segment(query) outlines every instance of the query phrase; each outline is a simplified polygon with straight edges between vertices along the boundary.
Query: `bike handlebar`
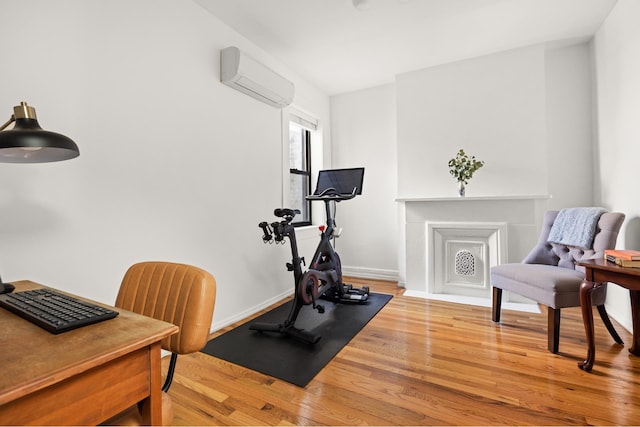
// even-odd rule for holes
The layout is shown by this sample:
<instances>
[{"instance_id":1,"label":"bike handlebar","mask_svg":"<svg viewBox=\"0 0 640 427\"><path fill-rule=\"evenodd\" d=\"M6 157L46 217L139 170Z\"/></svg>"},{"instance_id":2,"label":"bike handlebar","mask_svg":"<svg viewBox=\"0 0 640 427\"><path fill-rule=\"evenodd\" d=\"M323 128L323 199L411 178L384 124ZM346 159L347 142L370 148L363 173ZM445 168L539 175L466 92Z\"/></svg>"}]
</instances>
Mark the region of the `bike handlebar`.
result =
<instances>
[{"instance_id":1,"label":"bike handlebar","mask_svg":"<svg viewBox=\"0 0 640 427\"><path fill-rule=\"evenodd\" d=\"M350 194L346 194L338 193L336 189L332 187L329 187L317 195L312 195L306 196L306 199L311 201L322 200L331 200L340 201L352 199L357 195L357 187L354 187Z\"/></svg>"},{"instance_id":2,"label":"bike handlebar","mask_svg":"<svg viewBox=\"0 0 640 427\"><path fill-rule=\"evenodd\" d=\"M263 231L263 236L262 238L265 243L271 241L273 237L272 235L272 231L269 226L267 222L262 222L258 225Z\"/></svg>"}]
</instances>

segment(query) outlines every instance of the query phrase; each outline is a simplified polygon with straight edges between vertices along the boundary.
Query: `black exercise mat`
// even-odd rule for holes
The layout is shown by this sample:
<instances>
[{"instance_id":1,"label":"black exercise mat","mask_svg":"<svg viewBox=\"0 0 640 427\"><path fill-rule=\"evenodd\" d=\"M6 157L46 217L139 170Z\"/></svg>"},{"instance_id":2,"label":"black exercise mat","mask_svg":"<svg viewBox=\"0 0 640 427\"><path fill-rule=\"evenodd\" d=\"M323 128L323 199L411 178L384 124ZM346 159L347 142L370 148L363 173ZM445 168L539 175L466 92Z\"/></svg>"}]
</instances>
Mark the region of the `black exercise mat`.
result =
<instances>
[{"instance_id":1,"label":"black exercise mat","mask_svg":"<svg viewBox=\"0 0 640 427\"><path fill-rule=\"evenodd\" d=\"M367 304L337 303L323 300L319 302L325 307L325 312L320 314L309 305L302 308L294 326L322 336L316 344L309 344L275 332L261 332L250 330L249 326L254 322L281 323L288 317L293 302L290 301L208 342L202 352L303 387L365 326L392 297L392 295L370 293Z\"/></svg>"}]
</instances>

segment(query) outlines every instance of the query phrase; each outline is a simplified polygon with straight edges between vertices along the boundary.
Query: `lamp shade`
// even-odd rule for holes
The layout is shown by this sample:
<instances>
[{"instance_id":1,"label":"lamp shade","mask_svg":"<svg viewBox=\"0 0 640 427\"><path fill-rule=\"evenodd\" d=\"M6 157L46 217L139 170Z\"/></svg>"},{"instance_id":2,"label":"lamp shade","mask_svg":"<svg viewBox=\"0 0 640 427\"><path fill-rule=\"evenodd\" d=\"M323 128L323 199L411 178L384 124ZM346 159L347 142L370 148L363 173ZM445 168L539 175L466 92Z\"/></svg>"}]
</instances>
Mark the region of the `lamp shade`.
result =
<instances>
[{"instance_id":1,"label":"lamp shade","mask_svg":"<svg viewBox=\"0 0 640 427\"><path fill-rule=\"evenodd\" d=\"M35 115L35 110L24 102L14 108L14 114L8 123L14 122L14 127L9 130L0 131L0 162L11 163L40 163L61 161L74 158L79 156L79 150L74 141L64 135L44 130L39 125Z\"/></svg>"}]
</instances>

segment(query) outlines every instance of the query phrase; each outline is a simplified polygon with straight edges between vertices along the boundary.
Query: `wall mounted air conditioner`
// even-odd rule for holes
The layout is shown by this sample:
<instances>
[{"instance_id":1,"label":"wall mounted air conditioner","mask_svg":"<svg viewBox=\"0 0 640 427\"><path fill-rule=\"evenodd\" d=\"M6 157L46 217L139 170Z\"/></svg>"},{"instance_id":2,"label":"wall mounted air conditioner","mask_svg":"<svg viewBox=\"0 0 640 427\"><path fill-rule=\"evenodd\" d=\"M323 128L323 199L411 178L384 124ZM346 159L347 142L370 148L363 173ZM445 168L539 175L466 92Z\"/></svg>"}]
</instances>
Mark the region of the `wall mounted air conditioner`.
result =
<instances>
[{"instance_id":1,"label":"wall mounted air conditioner","mask_svg":"<svg viewBox=\"0 0 640 427\"><path fill-rule=\"evenodd\" d=\"M293 83L289 81L272 70L243 53L236 47L231 46L221 50L220 65L221 63L221 82L254 98L278 108L282 108L290 104L293 100L295 89Z\"/></svg>"}]
</instances>

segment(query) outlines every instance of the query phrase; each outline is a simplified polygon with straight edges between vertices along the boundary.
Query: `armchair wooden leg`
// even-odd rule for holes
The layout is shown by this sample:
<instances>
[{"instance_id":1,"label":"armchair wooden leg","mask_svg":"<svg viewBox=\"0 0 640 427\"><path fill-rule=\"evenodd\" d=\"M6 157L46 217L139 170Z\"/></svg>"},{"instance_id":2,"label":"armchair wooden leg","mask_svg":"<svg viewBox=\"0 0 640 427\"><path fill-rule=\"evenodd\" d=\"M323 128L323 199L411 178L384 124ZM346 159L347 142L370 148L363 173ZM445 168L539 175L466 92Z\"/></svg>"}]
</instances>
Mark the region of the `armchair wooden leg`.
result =
<instances>
[{"instance_id":1,"label":"armchair wooden leg","mask_svg":"<svg viewBox=\"0 0 640 427\"><path fill-rule=\"evenodd\" d=\"M501 308L502 296L502 289L493 286L492 309L492 319L495 323L500 321Z\"/></svg>"},{"instance_id":2,"label":"armchair wooden leg","mask_svg":"<svg viewBox=\"0 0 640 427\"><path fill-rule=\"evenodd\" d=\"M548 350L554 354L558 353L559 347L560 316L561 310L548 307Z\"/></svg>"},{"instance_id":3,"label":"armchair wooden leg","mask_svg":"<svg viewBox=\"0 0 640 427\"><path fill-rule=\"evenodd\" d=\"M601 306L597 306L598 311L600 316L608 331L616 343L621 344L625 344L613 326L608 315L604 305L599 305Z\"/></svg>"}]
</instances>

